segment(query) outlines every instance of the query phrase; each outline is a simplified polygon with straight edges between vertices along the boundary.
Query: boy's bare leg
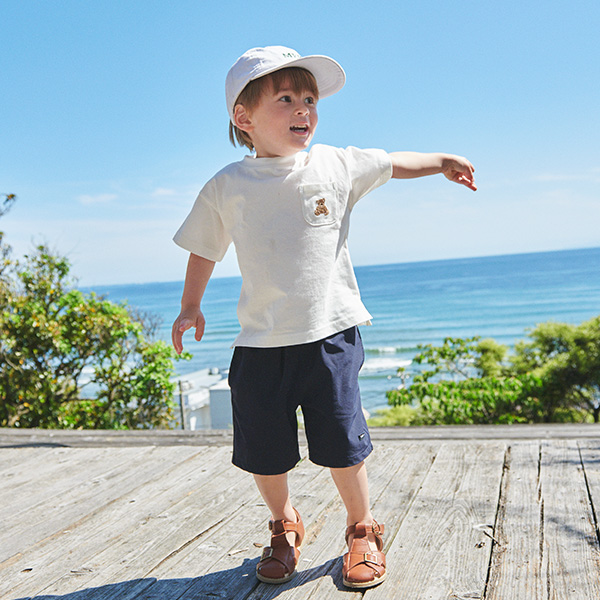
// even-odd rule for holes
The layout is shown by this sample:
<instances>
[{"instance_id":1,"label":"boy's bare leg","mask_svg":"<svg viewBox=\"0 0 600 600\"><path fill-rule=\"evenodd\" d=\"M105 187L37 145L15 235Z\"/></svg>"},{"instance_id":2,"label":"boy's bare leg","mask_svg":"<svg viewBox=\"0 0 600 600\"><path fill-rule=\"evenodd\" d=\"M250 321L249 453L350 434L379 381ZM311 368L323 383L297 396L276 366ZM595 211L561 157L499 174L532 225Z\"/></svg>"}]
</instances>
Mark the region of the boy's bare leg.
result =
<instances>
[{"instance_id":1,"label":"boy's bare leg","mask_svg":"<svg viewBox=\"0 0 600 600\"><path fill-rule=\"evenodd\" d=\"M344 468L330 468L332 477L347 510L347 525L353 525L358 522L372 523L373 519L370 509L370 504L368 483L366 467L364 461L356 465Z\"/></svg>"},{"instance_id":2,"label":"boy's bare leg","mask_svg":"<svg viewBox=\"0 0 600 600\"><path fill-rule=\"evenodd\" d=\"M272 520L278 520L282 519L292 522L296 522L296 515L293 509L289 493L287 473L276 475L260 475L254 474L255 481L261 495L270 510ZM289 532L285 535L290 545L294 545L296 538L296 532Z\"/></svg>"},{"instance_id":3,"label":"boy's bare leg","mask_svg":"<svg viewBox=\"0 0 600 600\"><path fill-rule=\"evenodd\" d=\"M332 477L347 510L347 526L353 525L359 522L370 524L374 521L370 509L370 503L367 472L364 461L351 467L330 469ZM368 538L371 543L373 549L377 550L373 534L369 534ZM348 543L351 544L353 535L349 537Z\"/></svg>"}]
</instances>

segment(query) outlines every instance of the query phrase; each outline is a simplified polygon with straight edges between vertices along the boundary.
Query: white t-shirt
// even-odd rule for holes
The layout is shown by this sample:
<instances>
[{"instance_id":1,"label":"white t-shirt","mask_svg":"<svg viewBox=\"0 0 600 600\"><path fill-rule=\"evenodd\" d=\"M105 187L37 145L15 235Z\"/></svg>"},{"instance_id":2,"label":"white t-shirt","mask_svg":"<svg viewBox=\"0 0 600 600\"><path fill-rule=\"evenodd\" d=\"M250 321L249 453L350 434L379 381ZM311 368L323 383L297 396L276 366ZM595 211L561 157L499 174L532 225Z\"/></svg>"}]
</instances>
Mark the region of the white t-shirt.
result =
<instances>
[{"instance_id":1,"label":"white t-shirt","mask_svg":"<svg viewBox=\"0 0 600 600\"><path fill-rule=\"evenodd\" d=\"M390 156L383 150L340 149L316 144L309 152L301 152L289 157L265 158L245 157L242 161L230 164L214 176L202 189L189 215L175 236L174 241L188 251L213 261L220 261L233 240L243 281L238 310L241 332L233 344L238 346L267 347L287 346L315 341L369 320L371 316L362 303L347 247L350 212L361 197L390 179L392 172Z\"/></svg>"}]
</instances>

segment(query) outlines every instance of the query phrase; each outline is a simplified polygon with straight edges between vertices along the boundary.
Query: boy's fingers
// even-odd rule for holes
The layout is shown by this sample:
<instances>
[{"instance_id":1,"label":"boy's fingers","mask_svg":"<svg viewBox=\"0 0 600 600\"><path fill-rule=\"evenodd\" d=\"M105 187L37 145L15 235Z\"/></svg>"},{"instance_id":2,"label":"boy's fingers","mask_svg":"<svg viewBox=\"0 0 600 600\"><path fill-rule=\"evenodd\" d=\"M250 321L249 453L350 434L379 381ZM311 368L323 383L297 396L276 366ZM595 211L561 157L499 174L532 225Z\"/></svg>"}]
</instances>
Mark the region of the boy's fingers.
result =
<instances>
[{"instance_id":1,"label":"boy's fingers","mask_svg":"<svg viewBox=\"0 0 600 600\"><path fill-rule=\"evenodd\" d=\"M172 343L175 350L180 355L183 349L182 340L182 333L177 330L174 329L172 333Z\"/></svg>"},{"instance_id":2,"label":"boy's fingers","mask_svg":"<svg viewBox=\"0 0 600 600\"><path fill-rule=\"evenodd\" d=\"M201 341L204 334L205 326L205 322L203 319L196 321L196 322L190 319L182 319L180 322L176 321L173 326L172 331L172 342L175 349L179 355L183 350L183 344L182 340L184 332L193 327L196 329L194 337L196 341Z\"/></svg>"},{"instance_id":3,"label":"boy's fingers","mask_svg":"<svg viewBox=\"0 0 600 600\"><path fill-rule=\"evenodd\" d=\"M477 191L477 187L473 180L465 177L461 177L458 181L458 182L467 187L473 191Z\"/></svg>"},{"instance_id":4,"label":"boy's fingers","mask_svg":"<svg viewBox=\"0 0 600 600\"><path fill-rule=\"evenodd\" d=\"M182 319L179 325L178 330L178 331L182 333L186 331L190 328L192 327L193 323L194 322L189 319Z\"/></svg>"},{"instance_id":5,"label":"boy's fingers","mask_svg":"<svg viewBox=\"0 0 600 600\"><path fill-rule=\"evenodd\" d=\"M180 322L175 322L172 329L172 342L175 349L179 355L183 351L183 347L182 338L184 332L192 326L192 322L188 319L184 319Z\"/></svg>"},{"instance_id":6,"label":"boy's fingers","mask_svg":"<svg viewBox=\"0 0 600 600\"><path fill-rule=\"evenodd\" d=\"M204 334L205 326L205 322L206 321L202 320L197 322L196 326L195 339L197 341L201 341L202 338Z\"/></svg>"},{"instance_id":7,"label":"boy's fingers","mask_svg":"<svg viewBox=\"0 0 600 600\"><path fill-rule=\"evenodd\" d=\"M463 172L457 171L449 178L455 182L463 185L476 192L477 187L474 181L473 171L469 171Z\"/></svg>"},{"instance_id":8,"label":"boy's fingers","mask_svg":"<svg viewBox=\"0 0 600 600\"><path fill-rule=\"evenodd\" d=\"M462 179L462 183L470 189L476 192L477 188L477 187L474 180L474 176L472 170L471 172L463 175Z\"/></svg>"}]
</instances>

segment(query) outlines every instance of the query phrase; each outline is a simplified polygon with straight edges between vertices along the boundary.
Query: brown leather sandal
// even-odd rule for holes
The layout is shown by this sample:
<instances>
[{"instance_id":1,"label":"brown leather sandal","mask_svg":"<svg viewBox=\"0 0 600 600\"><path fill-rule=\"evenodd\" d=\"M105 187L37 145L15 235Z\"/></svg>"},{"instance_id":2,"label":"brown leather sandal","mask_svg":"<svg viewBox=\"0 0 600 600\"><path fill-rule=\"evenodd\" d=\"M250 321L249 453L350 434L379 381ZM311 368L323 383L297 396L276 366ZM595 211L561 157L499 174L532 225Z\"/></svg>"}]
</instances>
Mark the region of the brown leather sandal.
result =
<instances>
[{"instance_id":1,"label":"brown leather sandal","mask_svg":"<svg viewBox=\"0 0 600 600\"><path fill-rule=\"evenodd\" d=\"M272 533L270 546L264 548L259 562L256 568L256 576L262 582L275 584L284 583L296 575L296 567L300 553L299 548L303 540L305 532L302 520L296 509L294 509L297 519L296 523L284 520L269 520L269 529ZM296 532L295 546L290 545L286 537L286 532Z\"/></svg>"},{"instance_id":2,"label":"brown leather sandal","mask_svg":"<svg viewBox=\"0 0 600 600\"><path fill-rule=\"evenodd\" d=\"M344 555L343 567L342 571L344 585L351 588L367 588L375 586L383 582L386 576L386 557L382 551L383 545L382 535L385 527L375 521L371 524L360 522L346 528L346 544L350 535L354 535L353 540L348 553ZM367 535L373 532L378 550L374 551L370 548Z\"/></svg>"}]
</instances>

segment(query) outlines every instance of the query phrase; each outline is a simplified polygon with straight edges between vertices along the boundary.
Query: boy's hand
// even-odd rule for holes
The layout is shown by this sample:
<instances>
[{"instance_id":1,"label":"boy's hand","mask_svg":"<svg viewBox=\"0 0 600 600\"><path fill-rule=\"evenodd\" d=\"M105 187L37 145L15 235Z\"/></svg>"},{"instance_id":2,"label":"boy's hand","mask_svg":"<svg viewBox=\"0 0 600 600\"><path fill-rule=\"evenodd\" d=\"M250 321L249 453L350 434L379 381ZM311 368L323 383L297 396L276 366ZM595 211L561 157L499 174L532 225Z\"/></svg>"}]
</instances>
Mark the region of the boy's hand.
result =
<instances>
[{"instance_id":1,"label":"boy's hand","mask_svg":"<svg viewBox=\"0 0 600 600\"><path fill-rule=\"evenodd\" d=\"M442 172L448 180L464 185L475 192L477 187L474 181L474 167L467 159L459 156L448 155L443 159L442 168Z\"/></svg>"},{"instance_id":2,"label":"boy's hand","mask_svg":"<svg viewBox=\"0 0 600 600\"><path fill-rule=\"evenodd\" d=\"M175 321L172 328L172 343L178 355L183 351L182 337L184 332L193 327L195 328L195 340L200 341L203 336L205 328L205 319L201 311L199 310L195 313L182 311Z\"/></svg>"}]
</instances>

